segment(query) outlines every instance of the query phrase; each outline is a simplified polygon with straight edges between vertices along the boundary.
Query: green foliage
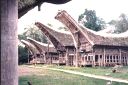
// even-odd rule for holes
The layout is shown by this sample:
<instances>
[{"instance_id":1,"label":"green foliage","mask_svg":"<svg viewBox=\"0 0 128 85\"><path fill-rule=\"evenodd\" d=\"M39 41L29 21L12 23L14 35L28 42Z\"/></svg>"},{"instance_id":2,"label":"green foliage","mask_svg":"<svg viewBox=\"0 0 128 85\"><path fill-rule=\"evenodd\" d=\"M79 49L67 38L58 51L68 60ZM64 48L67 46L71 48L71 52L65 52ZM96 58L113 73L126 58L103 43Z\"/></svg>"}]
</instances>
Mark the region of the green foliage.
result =
<instances>
[{"instance_id":1,"label":"green foliage","mask_svg":"<svg viewBox=\"0 0 128 85\"><path fill-rule=\"evenodd\" d=\"M39 29L34 26L29 26L31 27L25 28L26 31L22 34L18 35L19 40L27 40L27 37L30 37L38 41L45 43L47 43L47 39L46 38ZM26 63L27 63L28 57L28 49L19 45L18 50L19 50L18 55L19 53L19 64Z\"/></svg>"},{"instance_id":2,"label":"green foliage","mask_svg":"<svg viewBox=\"0 0 128 85\"><path fill-rule=\"evenodd\" d=\"M42 30L40 30L36 27L34 25L30 26L27 28L24 29L26 30L23 34L19 35L19 39L22 40L20 39L25 39L26 41L27 37L29 37L38 41L45 43L47 43L47 39L43 34L41 31Z\"/></svg>"},{"instance_id":3,"label":"green foliage","mask_svg":"<svg viewBox=\"0 0 128 85\"><path fill-rule=\"evenodd\" d=\"M84 25L86 27L95 31L100 31L98 30L104 29L105 25L105 21L103 19L96 16L96 11L94 10L89 10L85 9L85 12L79 16L78 21Z\"/></svg>"},{"instance_id":4,"label":"green foliage","mask_svg":"<svg viewBox=\"0 0 128 85\"><path fill-rule=\"evenodd\" d=\"M27 38L27 36L22 34L19 34L18 37L19 40L23 40L21 39L26 40Z\"/></svg>"},{"instance_id":5,"label":"green foliage","mask_svg":"<svg viewBox=\"0 0 128 85\"><path fill-rule=\"evenodd\" d=\"M19 55L18 62L20 64L27 63L28 61L28 52L27 48L23 47L19 45L18 48L18 57Z\"/></svg>"},{"instance_id":6,"label":"green foliage","mask_svg":"<svg viewBox=\"0 0 128 85\"><path fill-rule=\"evenodd\" d=\"M126 14L122 14L120 15L118 20L112 20L108 23L111 25L115 26L116 30L115 29L114 33L120 33L124 32L128 30L128 16Z\"/></svg>"}]
</instances>

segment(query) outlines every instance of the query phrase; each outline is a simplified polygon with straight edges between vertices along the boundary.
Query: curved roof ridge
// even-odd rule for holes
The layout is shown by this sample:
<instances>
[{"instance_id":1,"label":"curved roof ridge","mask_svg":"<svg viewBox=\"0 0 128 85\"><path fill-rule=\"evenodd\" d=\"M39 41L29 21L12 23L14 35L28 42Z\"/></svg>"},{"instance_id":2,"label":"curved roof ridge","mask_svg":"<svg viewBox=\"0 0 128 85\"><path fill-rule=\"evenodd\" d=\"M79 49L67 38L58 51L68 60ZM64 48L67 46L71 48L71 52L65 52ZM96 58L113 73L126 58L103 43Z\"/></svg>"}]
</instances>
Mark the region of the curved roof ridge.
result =
<instances>
[{"instance_id":1,"label":"curved roof ridge","mask_svg":"<svg viewBox=\"0 0 128 85\"><path fill-rule=\"evenodd\" d=\"M39 50L42 52L47 52L48 46L48 44L43 43L35 40L31 38L27 37L27 40L28 38L29 42L32 42L38 49L39 47L38 51ZM49 45L49 50L51 52L56 52L56 50L54 46L53 45Z\"/></svg>"},{"instance_id":2,"label":"curved roof ridge","mask_svg":"<svg viewBox=\"0 0 128 85\"><path fill-rule=\"evenodd\" d=\"M71 34L62 33L52 29L49 27L48 27L45 25L39 22L35 22L44 26L43 30L44 29L47 30L52 36L56 38L56 40L57 40L64 46L69 46L72 45L70 46L74 45L73 40Z\"/></svg>"},{"instance_id":3,"label":"curved roof ridge","mask_svg":"<svg viewBox=\"0 0 128 85\"><path fill-rule=\"evenodd\" d=\"M67 31L62 30L64 31L60 30L59 30L54 27L52 27L53 29L51 30L58 32L58 33L67 34L71 34L71 32ZM51 28L51 26L47 25L46 24L47 27Z\"/></svg>"},{"instance_id":4,"label":"curved roof ridge","mask_svg":"<svg viewBox=\"0 0 128 85\"><path fill-rule=\"evenodd\" d=\"M109 37L106 37L102 35L100 35L96 32L90 30L86 28L81 26L76 22L75 21L65 10L63 10L59 12L58 13L55 17L55 19L59 20L61 22L66 25L66 26L70 28L72 25L72 29L74 26L74 30L75 28L80 30L77 30L82 32L80 33L83 33L85 38L93 45L100 45L115 46L124 46L128 47L128 37L111 37L113 36Z\"/></svg>"},{"instance_id":5,"label":"curved roof ridge","mask_svg":"<svg viewBox=\"0 0 128 85\"><path fill-rule=\"evenodd\" d=\"M34 53L37 52L35 53L39 53L39 52L33 44L25 40L21 40L21 44L22 42L26 47L26 44L28 48Z\"/></svg>"},{"instance_id":6,"label":"curved roof ridge","mask_svg":"<svg viewBox=\"0 0 128 85\"><path fill-rule=\"evenodd\" d=\"M29 37L26 38L32 40L35 42L39 44L44 46L48 46L48 44L41 42L35 40ZM50 44L49 47L54 47L53 44Z\"/></svg>"}]
</instances>

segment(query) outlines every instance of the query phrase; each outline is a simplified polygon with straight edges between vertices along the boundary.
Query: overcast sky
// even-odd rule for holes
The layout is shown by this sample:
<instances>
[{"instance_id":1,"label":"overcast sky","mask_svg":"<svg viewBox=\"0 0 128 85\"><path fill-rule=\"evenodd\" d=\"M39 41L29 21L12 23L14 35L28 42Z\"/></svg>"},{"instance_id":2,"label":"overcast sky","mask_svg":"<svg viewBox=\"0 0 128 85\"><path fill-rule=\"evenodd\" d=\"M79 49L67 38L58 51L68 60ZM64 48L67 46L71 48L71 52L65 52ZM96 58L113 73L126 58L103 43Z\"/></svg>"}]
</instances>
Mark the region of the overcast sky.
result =
<instances>
[{"instance_id":1,"label":"overcast sky","mask_svg":"<svg viewBox=\"0 0 128 85\"><path fill-rule=\"evenodd\" d=\"M123 13L128 14L128 0L73 0L65 4L61 5L56 5L48 3L43 3L41 7L41 11L39 12L37 8L37 7L30 11L18 20L19 21L18 26L18 33L22 33L24 28L31 25L32 24L33 24L37 21L39 21L45 24L49 23L53 25L54 25L55 28L61 25L59 21L55 20L54 18L58 11L59 10L65 10L77 21L79 15L84 12L85 9L95 10L98 17L102 18L107 22L108 22L113 19L117 19L121 13Z\"/></svg>"}]
</instances>

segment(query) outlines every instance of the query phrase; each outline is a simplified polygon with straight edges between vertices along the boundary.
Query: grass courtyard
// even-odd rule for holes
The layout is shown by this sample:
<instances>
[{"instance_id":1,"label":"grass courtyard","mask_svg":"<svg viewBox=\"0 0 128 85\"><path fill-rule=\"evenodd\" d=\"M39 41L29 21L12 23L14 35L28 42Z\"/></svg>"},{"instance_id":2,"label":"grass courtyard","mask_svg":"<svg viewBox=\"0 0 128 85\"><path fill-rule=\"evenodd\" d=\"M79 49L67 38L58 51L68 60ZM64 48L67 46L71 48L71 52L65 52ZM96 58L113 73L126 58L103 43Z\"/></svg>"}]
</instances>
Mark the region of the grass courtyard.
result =
<instances>
[{"instance_id":1,"label":"grass courtyard","mask_svg":"<svg viewBox=\"0 0 128 85\"><path fill-rule=\"evenodd\" d=\"M60 69L71 70L85 73L93 74L103 76L105 76L117 78L128 80L128 66L125 66L118 69L119 72L115 73L112 73L112 71L113 67L78 67L78 68L67 66L62 66L50 65L52 66L48 66L48 67Z\"/></svg>"},{"instance_id":2,"label":"grass courtyard","mask_svg":"<svg viewBox=\"0 0 128 85\"><path fill-rule=\"evenodd\" d=\"M28 85L27 83L28 81L32 83L32 85L107 85L105 84L109 81L99 79L91 78L77 75L65 73L63 72L56 71L44 69L30 68L29 68L26 66L19 66L20 69L19 70L20 74L19 72L19 85ZM124 83L114 82L112 82L112 85L128 85L128 84ZM73 69L73 67L69 68L71 67L63 67L65 69L67 69L76 70L76 68ZM77 68L77 71L78 71L83 68ZM58 68L62 69L62 67L58 67ZM88 68L88 70L90 69L92 68ZM49 66L52 67L54 66ZM40 65L39 66L40 68Z\"/></svg>"}]
</instances>

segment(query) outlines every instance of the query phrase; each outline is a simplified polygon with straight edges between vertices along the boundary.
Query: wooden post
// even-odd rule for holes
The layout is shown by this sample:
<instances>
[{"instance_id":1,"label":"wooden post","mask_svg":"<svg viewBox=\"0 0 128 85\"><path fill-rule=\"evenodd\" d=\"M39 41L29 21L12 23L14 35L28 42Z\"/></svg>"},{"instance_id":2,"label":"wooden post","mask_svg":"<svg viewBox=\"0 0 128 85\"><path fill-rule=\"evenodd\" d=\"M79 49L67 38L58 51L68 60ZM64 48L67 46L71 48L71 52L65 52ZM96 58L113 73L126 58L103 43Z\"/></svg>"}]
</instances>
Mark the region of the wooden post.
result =
<instances>
[{"instance_id":1,"label":"wooden post","mask_svg":"<svg viewBox=\"0 0 128 85\"><path fill-rule=\"evenodd\" d=\"M112 65L114 62L114 57L113 59L114 56L112 54Z\"/></svg>"},{"instance_id":2,"label":"wooden post","mask_svg":"<svg viewBox=\"0 0 128 85\"><path fill-rule=\"evenodd\" d=\"M66 49L66 56L65 54L66 66L70 65L69 64L68 55L68 49Z\"/></svg>"},{"instance_id":3,"label":"wooden post","mask_svg":"<svg viewBox=\"0 0 128 85\"><path fill-rule=\"evenodd\" d=\"M95 54L93 54L93 67L95 67Z\"/></svg>"},{"instance_id":4,"label":"wooden post","mask_svg":"<svg viewBox=\"0 0 128 85\"><path fill-rule=\"evenodd\" d=\"M76 49L74 49L74 61L73 62L75 63L73 63L75 67L76 63L75 64L76 60Z\"/></svg>"},{"instance_id":5,"label":"wooden post","mask_svg":"<svg viewBox=\"0 0 128 85\"><path fill-rule=\"evenodd\" d=\"M58 66L59 66L61 62L61 57L62 57L60 53L59 53L58 57L59 55Z\"/></svg>"},{"instance_id":6,"label":"wooden post","mask_svg":"<svg viewBox=\"0 0 128 85\"><path fill-rule=\"evenodd\" d=\"M1 17L0 15L1 21L0 19L1 25L0 23L1 27L0 29L1 31L1 85L18 85L18 39L17 32L18 34L17 30L18 16L18 5L17 1L19 0L0 0L0 13Z\"/></svg>"},{"instance_id":7,"label":"wooden post","mask_svg":"<svg viewBox=\"0 0 128 85\"><path fill-rule=\"evenodd\" d=\"M78 67L79 65L78 66L79 62L78 64L79 60L79 50L77 46L76 49L76 65L74 66Z\"/></svg>"},{"instance_id":8,"label":"wooden post","mask_svg":"<svg viewBox=\"0 0 128 85\"><path fill-rule=\"evenodd\" d=\"M127 64L125 65L128 65L128 54L126 52L126 62Z\"/></svg>"},{"instance_id":9,"label":"wooden post","mask_svg":"<svg viewBox=\"0 0 128 85\"><path fill-rule=\"evenodd\" d=\"M119 49L119 56L120 54L119 59L119 63L122 64L121 59L122 55L121 57L121 49Z\"/></svg>"},{"instance_id":10,"label":"wooden post","mask_svg":"<svg viewBox=\"0 0 128 85\"><path fill-rule=\"evenodd\" d=\"M110 61L111 63L110 58L111 56L109 54L109 67L110 65Z\"/></svg>"},{"instance_id":11,"label":"wooden post","mask_svg":"<svg viewBox=\"0 0 128 85\"><path fill-rule=\"evenodd\" d=\"M98 61L100 67L100 56L98 54Z\"/></svg>"},{"instance_id":12,"label":"wooden post","mask_svg":"<svg viewBox=\"0 0 128 85\"><path fill-rule=\"evenodd\" d=\"M45 64L45 57L43 53L40 53L41 56L43 60L43 62L41 62Z\"/></svg>"},{"instance_id":13,"label":"wooden post","mask_svg":"<svg viewBox=\"0 0 128 85\"><path fill-rule=\"evenodd\" d=\"M30 63L29 60L29 55L30 57L29 52L29 50L27 51L28 55L28 64Z\"/></svg>"},{"instance_id":14,"label":"wooden post","mask_svg":"<svg viewBox=\"0 0 128 85\"><path fill-rule=\"evenodd\" d=\"M128 66L128 54L126 54L126 58L127 64Z\"/></svg>"},{"instance_id":15,"label":"wooden post","mask_svg":"<svg viewBox=\"0 0 128 85\"><path fill-rule=\"evenodd\" d=\"M104 46L103 55L103 65L105 68L105 59L106 51L105 53L105 48Z\"/></svg>"},{"instance_id":16,"label":"wooden post","mask_svg":"<svg viewBox=\"0 0 128 85\"><path fill-rule=\"evenodd\" d=\"M49 54L49 46L50 42L48 40L47 52L47 57L50 58L50 64L52 64L52 58Z\"/></svg>"},{"instance_id":17,"label":"wooden post","mask_svg":"<svg viewBox=\"0 0 128 85\"><path fill-rule=\"evenodd\" d=\"M116 55L114 55L115 57L115 64L117 64L117 59Z\"/></svg>"},{"instance_id":18,"label":"wooden post","mask_svg":"<svg viewBox=\"0 0 128 85\"><path fill-rule=\"evenodd\" d=\"M36 54L34 52L34 64L35 66L37 61L36 58Z\"/></svg>"}]
</instances>

